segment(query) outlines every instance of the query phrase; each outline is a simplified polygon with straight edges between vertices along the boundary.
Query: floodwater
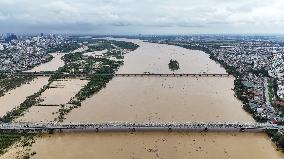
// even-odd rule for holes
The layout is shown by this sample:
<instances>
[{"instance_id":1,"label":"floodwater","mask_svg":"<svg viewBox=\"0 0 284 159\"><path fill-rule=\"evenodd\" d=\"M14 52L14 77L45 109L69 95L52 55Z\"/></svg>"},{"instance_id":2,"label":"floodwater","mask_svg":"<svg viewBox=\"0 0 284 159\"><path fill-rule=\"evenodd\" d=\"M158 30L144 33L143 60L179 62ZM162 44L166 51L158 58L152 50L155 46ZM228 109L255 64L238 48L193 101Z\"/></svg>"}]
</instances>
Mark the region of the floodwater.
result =
<instances>
[{"instance_id":1,"label":"floodwater","mask_svg":"<svg viewBox=\"0 0 284 159\"><path fill-rule=\"evenodd\" d=\"M32 153L34 150L38 154L33 158L48 159L76 159L80 158L89 159L97 158L106 159L111 159L115 158L120 159L179 159L183 158L204 159L254 159L279 159L284 156L279 152L275 151L273 146L265 134L257 133L185 133L136 133L132 134L128 133L74 133L72 134L64 134L46 135L36 141L32 148Z\"/></svg>"},{"instance_id":2,"label":"floodwater","mask_svg":"<svg viewBox=\"0 0 284 159\"><path fill-rule=\"evenodd\" d=\"M97 94L83 102L81 107L72 111L67 117L67 122L74 122L78 121L91 122L123 121L134 122L173 122L171 121L181 122L200 121L198 122L222 121L226 122L227 121L234 122L238 121L243 122L252 122L253 120L250 115L244 112L241 106L241 102L234 97L234 93L232 90L234 78L229 78L205 77L201 78L183 77L168 77L164 78L158 77L116 77L108 84L106 88L101 91Z\"/></svg>"},{"instance_id":3,"label":"floodwater","mask_svg":"<svg viewBox=\"0 0 284 159\"><path fill-rule=\"evenodd\" d=\"M40 65L28 71L25 72L35 72L50 71L55 71L59 69L57 68L64 66L64 62L61 58L66 54L63 53L51 53L50 56L51 54L54 58L50 61L46 63Z\"/></svg>"},{"instance_id":4,"label":"floodwater","mask_svg":"<svg viewBox=\"0 0 284 159\"><path fill-rule=\"evenodd\" d=\"M194 74L203 73L222 73L220 74L226 73L225 69L224 69L218 64L209 58L209 55L204 53L204 52L192 50L174 46L162 44L148 43L143 42L139 40L125 40L128 41L133 42L141 46L136 50L130 53L125 55L124 66L120 69L119 69L118 73L142 73L146 72L155 73L190 73ZM180 69L174 72L169 69L168 65L171 59L179 62Z\"/></svg>"},{"instance_id":5,"label":"floodwater","mask_svg":"<svg viewBox=\"0 0 284 159\"><path fill-rule=\"evenodd\" d=\"M166 122L171 121L244 121L252 122L253 120L242 108L241 102L236 99L232 90L233 86L233 78L204 77L200 78L184 77L116 77L108 83L107 87L82 103L81 107L72 111L67 117L66 122L71 122L90 121L95 122L118 121L149 122L162 121ZM278 159L284 158L283 154L277 151L272 143L264 133L183 133L150 132L146 133L69 133L63 134L45 135L37 139L36 143L32 146L31 151L38 153L32 158L49 159L74 159L81 158L88 159L95 158L110 159L115 158L144 159L158 159L162 158L167 159L178 158L209 159L265 159L269 158ZM125 55L125 64L119 69L118 73L141 73L145 72L158 73L172 73L168 67L170 59L178 60L181 68L175 73L225 73L225 70L213 61L210 60L207 54L199 51L193 51L173 46L146 43L136 40L127 40L136 42L140 47L135 51ZM4 158L9 158L8 152Z\"/></svg>"},{"instance_id":6,"label":"floodwater","mask_svg":"<svg viewBox=\"0 0 284 159\"><path fill-rule=\"evenodd\" d=\"M27 84L24 84L19 87L18 87L15 89L10 91L0 98L0 117L4 116L7 112L18 106L23 102L25 101L26 97L30 96L39 91L42 87L48 83L48 78L42 77L38 77L40 78L35 78L34 80Z\"/></svg>"},{"instance_id":7,"label":"floodwater","mask_svg":"<svg viewBox=\"0 0 284 159\"><path fill-rule=\"evenodd\" d=\"M63 79L55 81L51 84L49 89L42 93L43 94L39 97L43 100L39 105L31 107L25 114L25 115L17 119L17 121L28 122L47 122L54 121L54 119L59 115L55 113L60 109L60 105L65 104L67 104L70 100L70 99L76 95L82 87L86 85L88 81L86 80L77 79L65 78L67 79Z\"/></svg>"},{"instance_id":8,"label":"floodwater","mask_svg":"<svg viewBox=\"0 0 284 159\"><path fill-rule=\"evenodd\" d=\"M65 104L70 101L71 97L74 97L79 91L82 87L86 85L88 81L87 80L77 79L71 79L67 78L65 79L57 80L53 82L50 86L50 88L43 93L41 97L44 101L39 104L42 105L56 105Z\"/></svg>"},{"instance_id":9,"label":"floodwater","mask_svg":"<svg viewBox=\"0 0 284 159\"><path fill-rule=\"evenodd\" d=\"M97 94L83 102L80 109L73 110L67 118L68 122L84 121L85 122L97 122L118 121L145 122L192 121L208 122L209 121L245 121L252 122L253 120L250 115L244 112L240 102L234 97L234 93L232 89L234 85L234 78L201 77L203 78L185 77L116 77L109 83L106 88ZM209 59L209 56L203 52L190 50L179 47L161 44L147 43L137 40L126 40L132 41L140 46L138 49L125 55L125 64L117 71L120 73L141 73L145 72L158 73L172 73L168 66L170 59L176 59L179 63L180 69L174 73L227 73L220 65Z\"/></svg>"}]
</instances>

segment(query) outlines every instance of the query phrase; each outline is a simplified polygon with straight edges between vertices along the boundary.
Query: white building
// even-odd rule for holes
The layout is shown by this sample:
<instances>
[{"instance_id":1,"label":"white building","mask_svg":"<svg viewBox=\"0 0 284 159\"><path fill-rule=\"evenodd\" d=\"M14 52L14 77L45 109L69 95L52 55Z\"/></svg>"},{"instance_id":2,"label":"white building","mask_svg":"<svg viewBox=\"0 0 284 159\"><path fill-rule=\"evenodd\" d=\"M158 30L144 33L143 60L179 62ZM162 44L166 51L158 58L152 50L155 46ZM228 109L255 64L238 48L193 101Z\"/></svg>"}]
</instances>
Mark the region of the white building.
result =
<instances>
[{"instance_id":1,"label":"white building","mask_svg":"<svg viewBox=\"0 0 284 159\"><path fill-rule=\"evenodd\" d=\"M0 50L4 50L4 47L1 43L0 46Z\"/></svg>"}]
</instances>

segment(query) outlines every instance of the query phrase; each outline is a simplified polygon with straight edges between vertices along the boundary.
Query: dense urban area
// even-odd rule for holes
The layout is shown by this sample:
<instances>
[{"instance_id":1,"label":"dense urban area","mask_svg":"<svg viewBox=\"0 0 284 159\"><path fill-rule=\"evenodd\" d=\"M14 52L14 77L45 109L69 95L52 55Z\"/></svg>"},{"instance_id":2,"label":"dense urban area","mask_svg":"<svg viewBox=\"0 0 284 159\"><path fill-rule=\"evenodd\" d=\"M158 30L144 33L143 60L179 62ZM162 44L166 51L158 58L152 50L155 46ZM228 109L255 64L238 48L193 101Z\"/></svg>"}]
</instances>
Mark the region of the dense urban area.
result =
<instances>
[{"instance_id":1,"label":"dense urban area","mask_svg":"<svg viewBox=\"0 0 284 159\"><path fill-rule=\"evenodd\" d=\"M20 116L30 107L40 102L39 96L47 89L48 89L53 81L66 77L81 75L89 80L88 84L81 89L67 104L61 106L56 121L63 121L66 115L73 109L80 107L82 101L101 90L111 80L113 76L96 76L96 74L114 74L117 69L123 65L124 54L136 49L140 46L132 43L109 40L100 40L96 37L74 36L50 35L25 35L5 34L0 37L0 96L22 84L30 82L34 77L29 75L21 76L17 76L17 74L31 69L43 63L50 62L53 58L49 53L63 53L74 52L71 54L65 54L62 58L64 62L64 66L55 71L49 79L49 83L38 92L30 96L20 105L1 118L0 121L4 123L8 123ZM251 36L195 35L193 36L128 36L127 38L139 39L154 43L173 45L194 50L200 50L210 55L211 59L219 63L225 68L227 72L235 77L235 96L243 102L243 108L251 114L257 122L267 123L278 125L284 125L284 40L274 36ZM21 136L28 136L25 138L32 138L31 135L20 135L14 132L0 133L0 154L5 152L8 147L15 142L21 140ZM267 133L279 148L284 148L284 130L267 130ZM175 60L171 60L168 67L173 71L180 69L179 63ZM103 53L91 56L86 55L87 52L104 51ZM23 157L28 157L35 154L27 154Z\"/></svg>"}]
</instances>

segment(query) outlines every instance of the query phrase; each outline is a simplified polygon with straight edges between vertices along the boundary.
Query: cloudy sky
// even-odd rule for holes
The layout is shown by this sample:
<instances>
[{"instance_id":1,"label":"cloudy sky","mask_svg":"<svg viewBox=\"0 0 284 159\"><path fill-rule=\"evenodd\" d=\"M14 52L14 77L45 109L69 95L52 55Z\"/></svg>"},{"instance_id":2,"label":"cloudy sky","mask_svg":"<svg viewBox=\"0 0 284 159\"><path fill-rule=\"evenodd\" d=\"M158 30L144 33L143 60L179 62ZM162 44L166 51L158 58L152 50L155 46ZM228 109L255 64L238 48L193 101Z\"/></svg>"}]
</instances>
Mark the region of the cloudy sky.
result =
<instances>
[{"instance_id":1,"label":"cloudy sky","mask_svg":"<svg viewBox=\"0 0 284 159\"><path fill-rule=\"evenodd\" d=\"M0 33L10 32L23 33L37 32L54 33L115 34L182 34L205 33L284 33L284 0L0 0Z\"/></svg>"}]
</instances>

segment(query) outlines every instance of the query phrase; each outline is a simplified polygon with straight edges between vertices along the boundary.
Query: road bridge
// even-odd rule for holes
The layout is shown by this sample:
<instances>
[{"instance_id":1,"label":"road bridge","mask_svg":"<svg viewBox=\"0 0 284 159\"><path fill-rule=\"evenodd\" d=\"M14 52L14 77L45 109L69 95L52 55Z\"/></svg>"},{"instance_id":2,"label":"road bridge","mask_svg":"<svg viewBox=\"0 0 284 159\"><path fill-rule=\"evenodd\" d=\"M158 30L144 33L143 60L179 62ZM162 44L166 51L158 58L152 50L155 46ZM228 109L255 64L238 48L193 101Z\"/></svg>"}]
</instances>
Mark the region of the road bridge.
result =
<instances>
[{"instance_id":1,"label":"road bridge","mask_svg":"<svg viewBox=\"0 0 284 159\"><path fill-rule=\"evenodd\" d=\"M128 73L122 74L116 73L118 74L93 74L96 76L107 76L124 77L230 77L233 75L225 74L166 74L158 73L144 74ZM10 75L21 76L29 76L46 77L54 75L54 73L50 72L24 72L20 73L14 73ZM65 74L64 77L83 77L87 75L81 74ZM6 72L5 74L7 74Z\"/></svg>"},{"instance_id":2,"label":"road bridge","mask_svg":"<svg viewBox=\"0 0 284 159\"><path fill-rule=\"evenodd\" d=\"M248 132L252 131L255 132L259 132L267 130L282 130L284 127L273 124L265 123L222 123L220 122L216 123L210 122L212 123L193 122L177 123L176 122L170 123L139 123L117 122L108 122L106 123L0 123L0 131L13 131L21 133L23 132L32 133L36 133L41 132L39 133L62 132L90 131L97 132L158 132L177 132L206 131L204 132L211 131L222 132L231 131L235 131Z\"/></svg>"}]
</instances>

